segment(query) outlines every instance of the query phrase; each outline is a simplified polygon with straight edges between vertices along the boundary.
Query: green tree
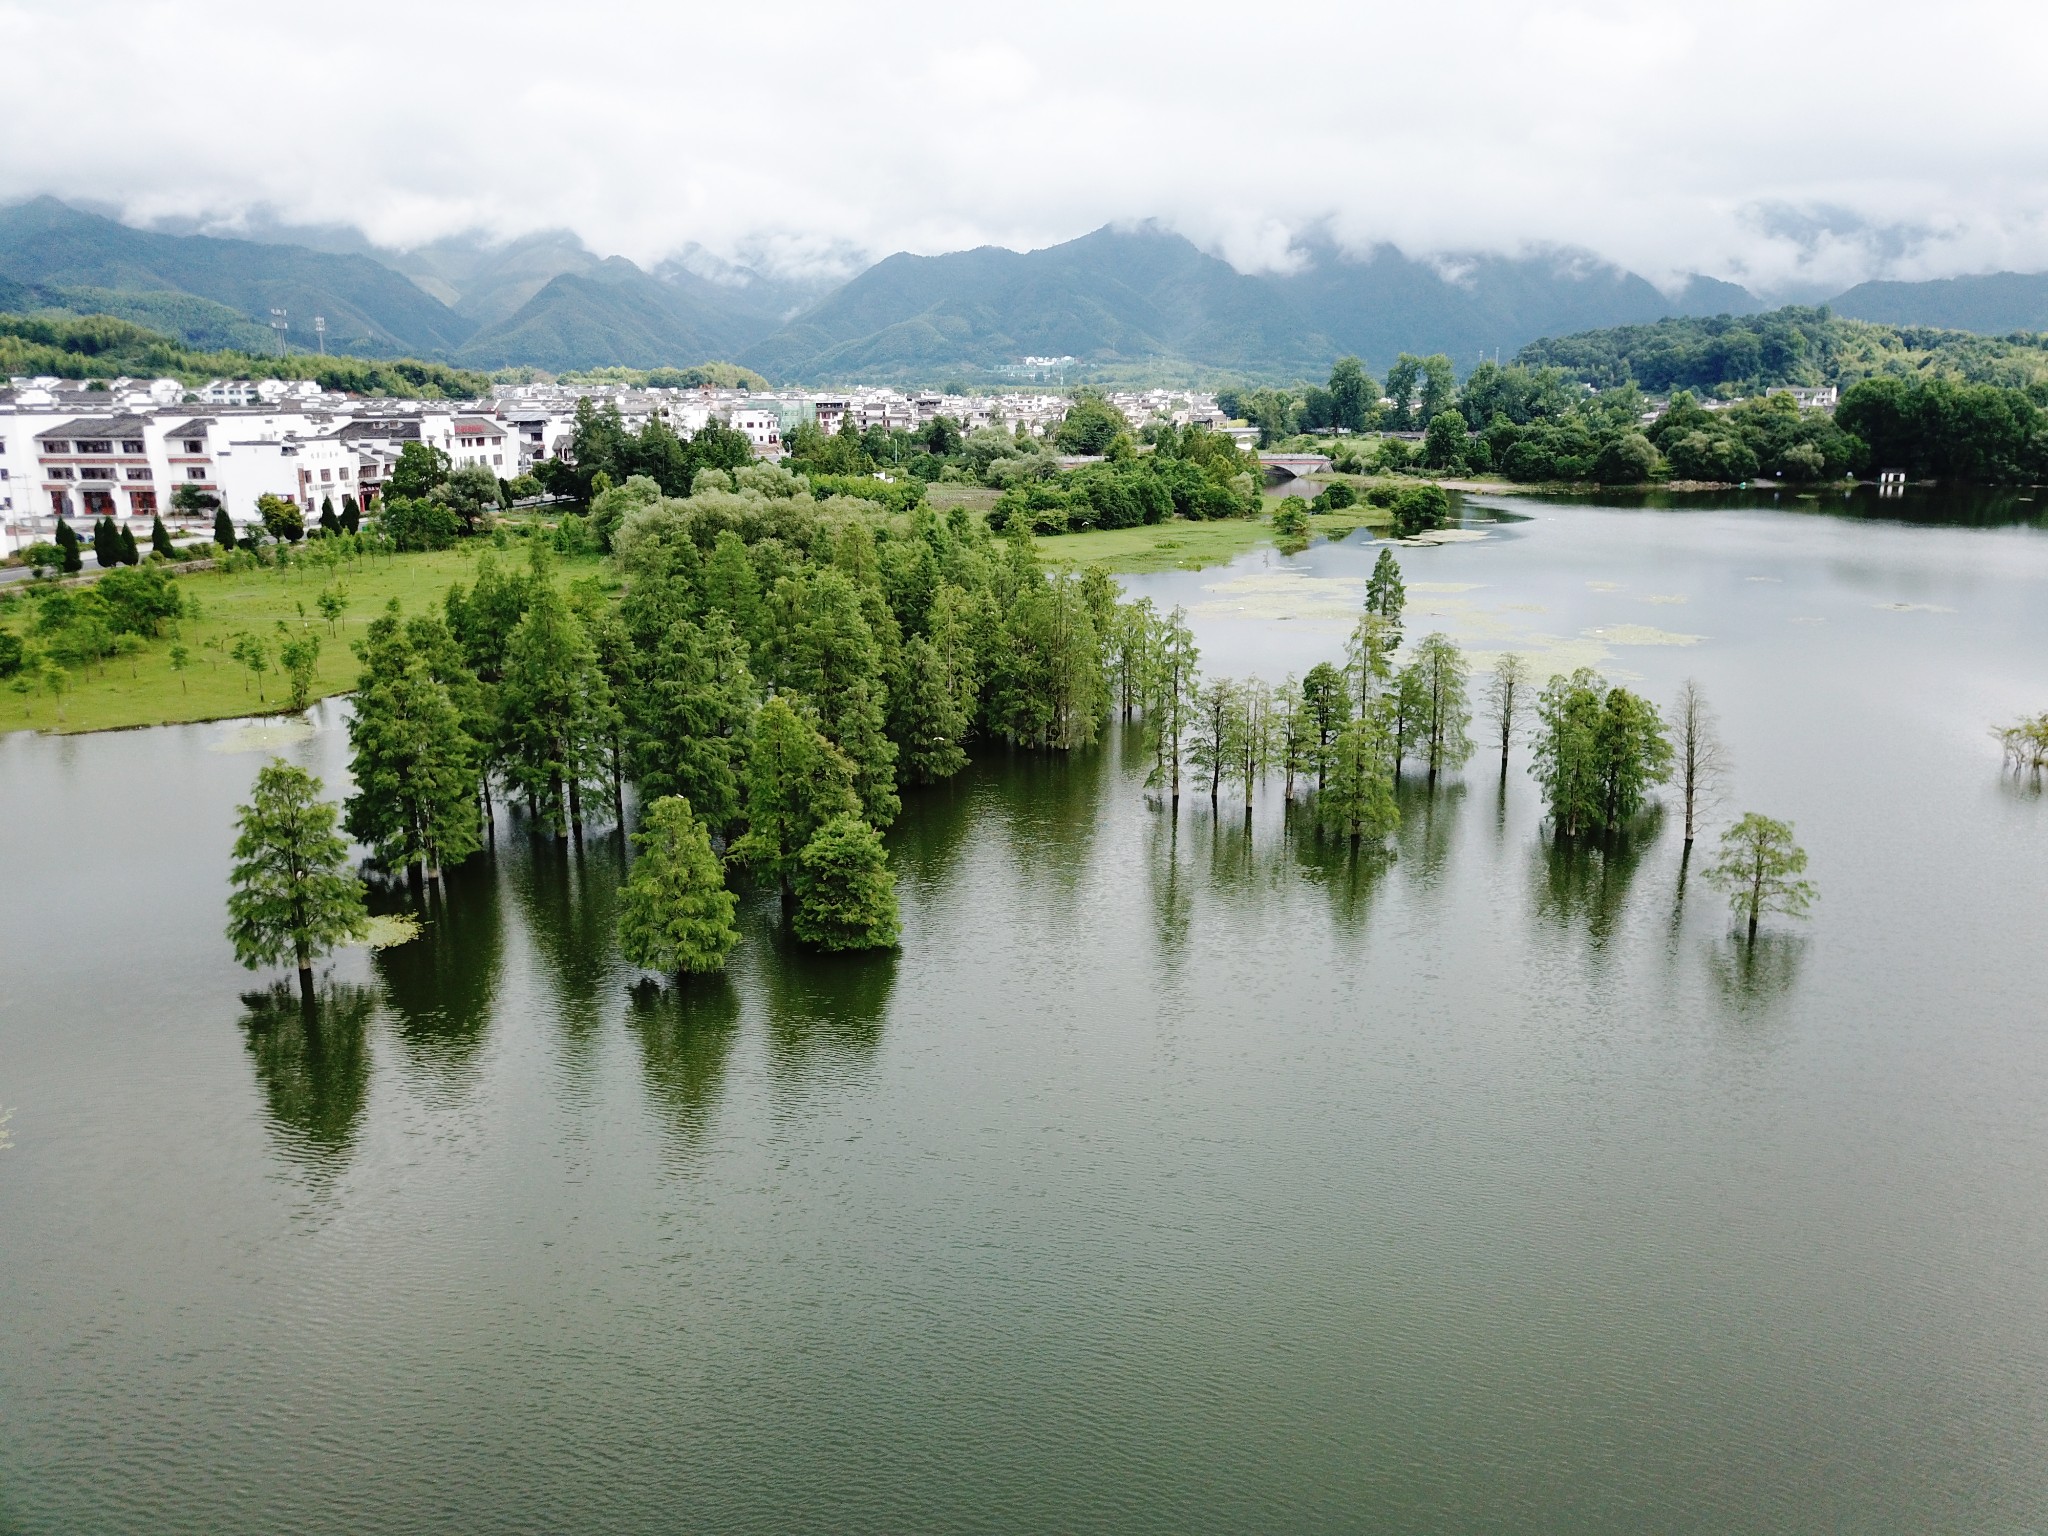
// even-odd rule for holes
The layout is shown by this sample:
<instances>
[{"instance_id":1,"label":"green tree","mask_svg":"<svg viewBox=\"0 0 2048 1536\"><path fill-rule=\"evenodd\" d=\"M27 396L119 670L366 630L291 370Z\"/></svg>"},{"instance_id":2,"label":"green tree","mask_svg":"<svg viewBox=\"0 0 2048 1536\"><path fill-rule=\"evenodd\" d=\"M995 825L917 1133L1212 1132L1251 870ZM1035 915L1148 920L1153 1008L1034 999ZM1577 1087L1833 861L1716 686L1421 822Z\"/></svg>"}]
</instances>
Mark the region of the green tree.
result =
<instances>
[{"instance_id":1,"label":"green tree","mask_svg":"<svg viewBox=\"0 0 2048 1536\"><path fill-rule=\"evenodd\" d=\"M1149 597L1118 604L1113 612L1105 649L1110 685L1115 706L1127 723L1150 695L1153 677L1159 662L1161 622Z\"/></svg>"},{"instance_id":2,"label":"green tree","mask_svg":"<svg viewBox=\"0 0 2048 1536\"><path fill-rule=\"evenodd\" d=\"M479 525L497 511L501 503L499 481L489 466L478 464L465 466L450 473L437 493L462 522L465 534L476 534Z\"/></svg>"},{"instance_id":3,"label":"green tree","mask_svg":"<svg viewBox=\"0 0 2048 1536\"><path fill-rule=\"evenodd\" d=\"M786 697L777 695L767 701L756 715L746 769L746 834L732 846L729 857L751 868L759 878L777 883L788 892L800 853L820 826L839 814L858 814L859 801L853 790L853 766Z\"/></svg>"},{"instance_id":4,"label":"green tree","mask_svg":"<svg viewBox=\"0 0 2048 1536\"><path fill-rule=\"evenodd\" d=\"M1366 613L1377 616L1384 622L1387 653L1397 650L1402 640L1405 591L1402 570L1391 549L1381 548L1368 580L1365 607Z\"/></svg>"},{"instance_id":5,"label":"green tree","mask_svg":"<svg viewBox=\"0 0 2048 1536\"><path fill-rule=\"evenodd\" d=\"M779 642L778 681L800 692L817 710L824 733L855 767L855 787L869 820L886 826L901 807L895 786L897 749L886 733L886 687L881 650L863 607L861 590L837 564L806 580L784 579L777 591Z\"/></svg>"},{"instance_id":6,"label":"green tree","mask_svg":"<svg viewBox=\"0 0 2048 1536\"><path fill-rule=\"evenodd\" d=\"M119 561L122 565L131 567L139 564L140 554L137 541L131 528L124 522L119 525L117 531Z\"/></svg>"},{"instance_id":7,"label":"green tree","mask_svg":"<svg viewBox=\"0 0 2048 1536\"><path fill-rule=\"evenodd\" d=\"M393 614L374 619L357 652L363 663L349 729L355 790L346 803L345 829L390 867L408 866L437 880L443 865L459 862L481 846L478 806L478 751L446 686L434 677L427 660L408 645Z\"/></svg>"},{"instance_id":8,"label":"green tree","mask_svg":"<svg viewBox=\"0 0 2048 1536\"><path fill-rule=\"evenodd\" d=\"M1181 791L1181 773L1200 685L1198 667L1199 653L1183 607L1176 606L1165 619L1159 634L1158 665L1152 679L1153 690L1145 705L1145 716L1154 734L1155 764L1147 783L1168 786L1172 811L1177 812Z\"/></svg>"},{"instance_id":9,"label":"green tree","mask_svg":"<svg viewBox=\"0 0 2048 1536\"><path fill-rule=\"evenodd\" d=\"M1331 751L1327 778L1316 799L1319 824L1330 835L1347 837L1354 851L1363 843L1377 845L1398 828L1400 817L1394 795L1389 752L1383 725L1369 714L1351 718L1338 734Z\"/></svg>"},{"instance_id":10,"label":"green tree","mask_svg":"<svg viewBox=\"0 0 2048 1536\"><path fill-rule=\"evenodd\" d=\"M1747 941L1753 946L1762 914L1773 911L1803 917L1816 897L1816 888L1803 877L1808 861L1806 852L1794 842L1792 825L1751 812L1723 833L1718 861L1704 872L1706 880L1728 891L1733 915L1746 923Z\"/></svg>"},{"instance_id":11,"label":"green tree","mask_svg":"<svg viewBox=\"0 0 2048 1536\"><path fill-rule=\"evenodd\" d=\"M894 948L900 932L895 883L879 833L855 814L841 814L823 823L803 847L794 872L795 904L790 927L799 940L831 952Z\"/></svg>"},{"instance_id":12,"label":"green tree","mask_svg":"<svg viewBox=\"0 0 2048 1536\"><path fill-rule=\"evenodd\" d=\"M83 569L79 538L66 520L60 515L53 538L62 552L62 572L67 575L74 574Z\"/></svg>"},{"instance_id":13,"label":"green tree","mask_svg":"<svg viewBox=\"0 0 2048 1536\"><path fill-rule=\"evenodd\" d=\"M263 527L270 537L282 543L299 541L304 535L304 516L298 505L287 498L267 493L257 498L257 510Z\"/></svg>"},{"instance_id":14,"label":"green tree","mask_svg":"<svg viewBox=\"0 0 2048 1536\"><path fill-rule=\"evenodd\" d=\"M540 823L560 837L570 827L581 833L581 791L585 785L602 781L604 766L598 727L610 706L609 691L582 623L545 578L536 580L532 600L507 643L500 701L505 774L528 801ZM562 813L565 791L569 807L566 824Z\"/></svg>"},{"instance_id":15,"label":"green tree","mask_svg":"<svg viewBox=\"0 0 2048 1536\"><path fill-rule=\"evenodd\" d=\"M361 515L360 505L353 494L344 494L339 522L343 532L353 535L359 532Z\"/></svg>"},{"instance_id":16,"label":"green tree","mask_svg":"<svg viewBox=\"0 0 2048 1536\"><path fill-rule=\"evenodd\" d=\"M426 497L449 480L451 459L444 451L415 440L403 444L385 488L385 495L413 499Z\"/></svg>"},{"instance_id":17,"label":"green tree","mask_svg":"<svg viewBox=\"0 0 2048 1536\"><path fill-rule=\"evenodd\" d=\"M224 506L216 511L213 537L217 547L224 553L232 551L238 545L232 518Z\"/></svg>"},{"instance_id":18,"label":"green tree","mask_svg":"<svg viewBox=\"0 0 2048 1536\"><path fill-rule=\"evenodd\" d=\"M1456 410L1446 408L1429 418L1422 450L1422 464L1432 469L1460 472L1466 468L1468 439L1466 419Z\"/></svg>"},{"instance_id":19,"label":"green tree","mask_svg":"<svg viewBox=\"0 0 2048 1536\"><path fill-rule=\"evenodd\" d=\"M331 496L322 496L319 525L324 535L333 535L341 533L341 527Z\"/></svg>"},{"instance_id":20,"label":"green tree","mask_svg":"<svg viewBox=\"0 0 2048 1536\"><path fill-rule=\"evenodd\" d=\"M1428 423L1434 422L1439 415L1451 409L1456 399L1455 369L1449 357L1440 352L1423 359L1421 365L1423 377L1419 404L1415 419Z\"/></svg>"},{"instance_id":21,"label":"green tree","mask_svg":"<svg viewBox=\"0 0 2048 1536\"><path fill-rule=\"evenodd\" d=\"M633 840L639 852L620 898L618 929L621 950L627 961L651 970L675 973L680 984L688 974L720 971L740 937L734 920L736 905L705 827L682 796L666 796L652 801Z\"/></svg>"},{"instance_id":22,"label":"green tree","mask_svg":"<svg viewBox=\"0 0 2048 1536\"><path fill-rule=\"evenodd\" d=\"M1647 789L1669 777L1672 752L1663 724L1653 706L1622 688L1609 688L1597 674L1584 667L1567 676L1554 677L1538 697L1535 745L1531 770L1543 787L1555 829L1561 836L1620 831L1640 808Z\"/></svg>"},{"instance_id":23,"label":"green tree","mask_svg":"<svg viewBox=\"0 0 2048 1536\"><path fill-rule=\"evenodd\" d=\"M1683 682L1668 716L1668 731L1673 747L1684 812L1684 846L1687 851L1694 845L1698 816L1712 799L1727 768L1727 755L1720 736L1717 717L1698 682L1689 678Z\"/></svg>"},{"instance_id":24,"label":"green tree","mask_svg":"<svg viewBox=\"0 0 2048 1536\"><path fill-rule=\"evenodd\" d=\"M1424 638L1416 647L1414 666L1421 690L1423 707L1420 723L1420 741L1427 765L1429 782L1433 785L1441 771L1463 765L1475 748L1467 730L1471 718L1468 702L1469 664L1458 647L1446 636L1436 632Z\"/></svg>"},{"instance_id":25,"label":"green tree","mask_svg":"<svg viewBox=\"0 0 2048 1536\"><path fill-rule=\"evenodd\" d=\"M1098 455L1106 453L1112 441L1129 430L1129 423L1122 413L1097 394L1083 392L1070 406L1056 433L1056 442L1062 453L1081 455Z\"/></svg>"},{"instance_id":26,"label":"green tree","mask_svg":"<svg viewBox=\"0 0 2048 1536\"><path fill-rule=\"evenodd\" d=\"M906 780L916 783L936 783L957 774L969 762L963 743L969 723L961 692L947 657L925 636L915 636L905 645L903 667L906 681L893 731L901 746L900 768Z\"/></svg>"},{"instance_id":27,"label":"green tree","mask_svg":"<svg viewBox=\"0 0 2048 1536\"><path fill-rule=\"evenodd\" d=\"M121 550L118 532L111 517L103 516L95 521L93 531L93 545L96 562L103 569L109 569L121 563Z\"/></svg>"},{"instance_id":28,"label":"green tree","mask_svg":"<svg viewBox=\"0 0 2048 1536\"><path fill-rule=\"evenodd\" d=\"M348 607L348 588L338 581L332 581L320 591L315 604L330 626L330 633L334 632L335 626Z\"/></svg>"},{"instance_id":29,"label":"green tree","mask_svg":"<svg viewBox=\"0 0 2048 1536\"><path fill-rule=\"evenodd\" d=\"M1198 688L1193 703L1193 724L1187 750L1188 765L1195 771L1197 787L1207 791L1214 811L1218 805L1221 785L1228 770L1232 754L1232 740L1239 703L1240 686L1232 680L1219 678L1208 681Z\"/></svg>"},{"instance_id":30,"label":"green tree","mask_svg":"<svg viewBox=\"0 0 2048 1536\"><path fill-rule=\"evenodd\" d=\"M1301 698L1308 757L1315 770L1317 789L1325 788L1334 742L1352 715L1351 691L1341 669L1324 661L1311 668L1302 683Z\"/></svg>"},{"instance_id":31,"label":"green tree","mask_svg":"<svg viewBox=\"0 0 2048 1536\"><path fill-rule=\"evenodd\" d=\"M1347 356L1337 360L1330 373L1328 388L1331 398L1333 425L1338 429L1355 433L1366 431L1378 407L1378 392L1357 356Z\"/></svg>"},{"instance_id":32,"label":"green tree","mask_svg":"<svg viewBox=\"0 0 2048 1536\"><path fill-rule=\"evenodd\" d=\"M312 965L321 955L364 934L367 920L361 883L347 865L347 845L335 831L336 807L320 799L321 781L278 758L258 772L250 802L238 811L238 837L234 846L227 935L241 964L252 970L287 959L297 966L302 1000L310 1005L313 996Z\"/></svg>"},{"instance_id":33,"label":"green tree","mask_svg":"<svg viewBox=\"0 0 2048 1536\"><path fill-rule=\"evenodd\" d=\"M168 560L174 557L176 551L167 529L160 515L152 515L151 543L153 552Z\"/></svg>"},{"instance_id":34,"label":"green tree","mask_svg":"<svg viewBox=\"0 0 2048 1536\"><path fill-rule=\"evenodd\" d=\"M263 678L270 666L270 654L263 638L246 631L236 633L229 652L230 657L246 668L256 682L260 702L267 702L263 688Z\"/></svg>"},{"instance_id":35,"label":"green tree","mask_svg":"<svg viewBox=\"0 0 2048 1536\"><path fill-rule=\"evenodd\" d=\"M1390 403L1386 425L1395 432L1413 430L1416 392L1423 366L1422 359L1403 351L1386 375L1385 394Z\"/></svg>"},{"instance_id":36,"label":"green tree","mask_svg":"<svg viewBox=\"0 0 2048 1536\"><path fill-rule=\"evenodd\" d=\"M309 706L322 643L316 632L302 631L296 634L286 633L280 641L278 654L279 664L289 681L291 710L302 711Z\"/></svg>"},{"instance_id":37,"label":"green tree","mask_svg":"<svg viewBox=\"0 0 2048 1536\"><path fill-rule=\"evenodd\" d=\"M1516 653L1508 652L1498 659L1488 682L1487 697L1488 714L1495 730L1500 748L1502 777L1507 773L1510 747L1517 727L1528 707L1527 696L1532 684L1531 672L1526 659Z\"/></svg>"},{"instance_id":38,"label":"green tree","mask_svg":"<svg viewBox=\"0 0 2048 1536\"><path fill-rule=\"evenodd\" d=\"M627 712L627 760L644 796L683 796L720 832L734 825L741 811L740 778L745 762L756 693L744 646L724 612L712 612L700 626L680 616L663 626L650 651L643 652L638 681Z\"/></svg>"}]
</instances>

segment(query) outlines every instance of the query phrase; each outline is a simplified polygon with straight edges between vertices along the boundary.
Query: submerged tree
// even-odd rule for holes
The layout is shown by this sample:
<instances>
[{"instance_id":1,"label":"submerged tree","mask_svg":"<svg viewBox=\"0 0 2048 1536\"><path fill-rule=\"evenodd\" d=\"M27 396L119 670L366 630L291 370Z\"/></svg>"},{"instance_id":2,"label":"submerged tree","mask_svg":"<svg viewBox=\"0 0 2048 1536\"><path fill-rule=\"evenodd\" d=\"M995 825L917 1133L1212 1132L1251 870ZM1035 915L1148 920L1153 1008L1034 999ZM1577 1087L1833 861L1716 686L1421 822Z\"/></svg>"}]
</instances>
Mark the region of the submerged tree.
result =
<instances>
[{"instance_id":1,"label":"submerged tree","mask_svg":"<svg viewBox=\"0 0 2048 1536\"><path fill-rule=\"evenodd\" d=\"M766 701L754 721L752 745L747 761L745 807L747 831L731 848L729 857L750 867L758 877L790 890L800 854L821 825L836 816L859 812L859 801L853 790L853 766L784 695Z\"/></svg>"},{"instance_id":2,"label":"submerged tree","mask_svg":"<svg viewBox=\"0 0 2048 1536\"><path fill-rule=\"evenodd\" d=\"M618 926L621 951L629 962L652 970L675 973L680 983L688 974L720 971L740 938L734 920L736 906L703 822L694 815L687 799L667 795L648 805L641 830L632 839L640 852L621 895Z\"/></svg>"},{"instance_id":3,"label":"submerged tree","mask_svg":"<svg viewBox=\"0 0 2048 1536\"><path fill-rule=\"evenodd\" d=\"M1519 722L1528 709L1528 695L1533 685L1532 673L1526 660L1517 653L1509 652L1499 657L1488 682L1486 693L1487 710L1500 748L1501 772L1504 779L1508 770L1510 748Z\"/></svg>"},{"instance_id":4,"label":"submerged tree","mask_svg":"<svg viewBox=\"0 0 2048 1536\"><path fill-rule=\"evenodd\" d=\"M831 951L868 950L894 947L900 932L894 877L889 870L880 834L855 814L835 815L818 828L799 854L794 875L795 903L790 929L800 941Z\"/></svg>"},{"instance_id":5,"label":"submerged tree","mask_svg":"<svg viewBox=\"0 0 2048 1536\"><path fill-rule=\"evenodd\" d=\"M1345 724L1333 744L1326 783L1318 795L1316 809L1321 828L1331 835L1347 837L1355 850L1362 842L1376 845L1398 828L1400 817L1394 795L1391 761L1383 724L1372 715L1358 715Z\"/></svg>"},{"instance_id":6,"label":"submerged tree","mask_svg":"<svg viewBox=\"0 0 2048 1536\"><path fill-rule=\"evenodd\" d=\"M1640 809L1648 788L1669 778L1672 752L1660 718L1652 705L1623 688L1609 688L1593 670L1582 668L1567 676L1554 677L1537 698L1538 724L1531 770L1543 787L1555 830L1562 836L1619 831Z\"/></svg>"},{"instance_id":7,"label":"submerged tree","mask_svg":"<svg viewBox=\"0 0 2048 1536\"><path fill-rule=\"evenodd\" d=\"M1434 785L1441 771L1460 767L1475 750L1467 729L1471 720L1468 704L1469 665L1457 645L1441 633L1432 633L1419 643L1412 666L1417 678L1423 712L1418 723L1418 738L1427 766L1429 783Z\"/></svg>"},{"instance_id":8,"label":"submerged tree","mask_svg":"<svg viewBox=\"0 0 2048 1536\"><path fill-rule=\"evenodd\" d=\"M1199 654L1183 607L1176 606L1165 620L1160 635L1157 667L1152 680L1153 688L1144 708L1155 737L1155 765L1147 782L1169 788L1171 808L1177 812L1181 791L1181 772L1190 733L1194 725L1200 683L1197 668Z\"/></svg>"},{"instance_id":9,"label":"submerged tree","mask_svg":"<svg viewBox=\"0 0 2048 1536\"><path fill-rule=\"evenodd\" d=\"M1722 834L1718 861L1704 872L1706 880L1728 891L1733 915L1746 923L1747 941L1754 944L1762 914L1775 911L1791 916L1804 916L1817 894L1814 886L1802 877L1807 866L1807 853L1794 842L1792 825L1750 812Z\"/></svg>"},{"instance_id":10,"label":"submerged tree","mask_svg":"<svg viewBox=\"0 0 2048 1536\"><path fill-rule=\"evenodd\" d=\"M374 620L357 654L364 660L349 729L355 790L347 802L345 824L349 833L392 867L410 866L433 880L444 865L461 861L482 846L478 804L479 752L447 687L435 676L428 659L414 650L399 631L395 613Z\"/></svg>"},{"instance_id":11,"label":"submerged tree","mask_svg":"<svg viewBox=\"0 0 2048 1536\"><path fill-rule=\"evenodd\" d=\"M1695 841L1697 816L1710 801L1726 769L1726 754L1718 730L1718 721L1699 684L1690 677L1683 682L1669 714L1668 724L1683 801L1684 823L1684 846L1688 851Z\"/></svg>"},{"instance_id":12,"label":"submerged tree","mask_svg":"<svg viewBox=\"0 0 2048 1536\"><path fill-rule=\"evenodd\" d=\"M1302 682L1303 734L1319 790L1326 784L1330 755L1336 738L1351 717L1351 696L1342 671L1331 663L1321 662L1311 668Z\"/></svg>"},{"instance_id":13,"label":"submerged tree","mask_svg":"<svg viewBox=\"0 0 2048 1536\"><path fill-rule=\"evenodd\" d=\"M258 772L250 803L240 808L229 899L227 933L239 961L251 970L289 959L299 971L301 997L310 1005L313 995L312 966L321 955L364 934L367 920L361 883L347 865L347 843L335 832L336 806L320 799L321 781L278 758Z\"/></svg>"},{"instance_id":14,"label":"submerged tree","mask_svg":"<svg viewBox=\"0 0 2048 1536\"><path fill-rule=\"evenodd\" d=\"M1405 590L1401 568L1390 548L1381 548L1368 582L1365 609L1368 614L1376 615L1384 622L1387 639L1385 650L1389 653L1398 649L1402 639Z\"/></svg>"}]
</instances>

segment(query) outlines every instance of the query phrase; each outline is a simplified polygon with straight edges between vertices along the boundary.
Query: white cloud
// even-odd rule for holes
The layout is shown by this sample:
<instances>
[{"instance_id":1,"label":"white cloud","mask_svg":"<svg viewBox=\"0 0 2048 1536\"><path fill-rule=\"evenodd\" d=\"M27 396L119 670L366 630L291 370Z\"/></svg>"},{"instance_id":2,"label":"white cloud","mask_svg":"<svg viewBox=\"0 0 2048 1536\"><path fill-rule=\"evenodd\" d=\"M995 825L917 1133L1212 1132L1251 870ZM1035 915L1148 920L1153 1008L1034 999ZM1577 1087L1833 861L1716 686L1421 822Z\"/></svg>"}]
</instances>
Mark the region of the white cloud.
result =
<instances>
[{"instance_id":1,"label":"white cloud","mask_svg":"<svg viewBox=\"0 0 2048 1536\"><path fill-rule=\"evenodd\" d=\"M857 253L1049 244L1109 222L1156 218L1249 268L1287 266L1294 238L1314 227L1356 248L1389 240L1416 254L1581 245L1661 280L1695 269L1771 288L2048 264L2048 100L2027 76L2048 41L2048 10L2005 0L1659 3L1442 0L1433 6L1312 0L1279 12L1195 2L1170 11L1078 0L877 22L873 9L795 0L780 7L433 2L370 15L337 5L0 2L10 61L0 198L46 192L119 204L131 218L226 217L260 204L291 220L356 224L382 243L411 244L472 227L507 235L567 225L598 249L652 262L695 243L724 256L830 269ZM132 83L100 95L72 66L89 45L94 80Z\"/></svg>"}]
</instances>

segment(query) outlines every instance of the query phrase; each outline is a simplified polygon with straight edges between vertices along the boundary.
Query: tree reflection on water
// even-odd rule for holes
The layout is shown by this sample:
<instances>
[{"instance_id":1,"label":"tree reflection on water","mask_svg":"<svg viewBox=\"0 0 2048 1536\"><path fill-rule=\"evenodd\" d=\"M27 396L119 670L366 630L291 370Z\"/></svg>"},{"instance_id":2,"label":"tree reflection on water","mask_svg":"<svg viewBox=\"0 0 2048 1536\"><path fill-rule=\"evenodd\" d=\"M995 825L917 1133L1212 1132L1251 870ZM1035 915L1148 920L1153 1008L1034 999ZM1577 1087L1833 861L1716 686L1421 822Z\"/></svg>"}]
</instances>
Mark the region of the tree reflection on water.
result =
<instances>
[{"instance_id":1,"label":"tree reflection on water","mask_svg":"<svg viewBox=\"0 0 2048 1536\"><path fill-rule=\"evenodd\" d=\"M368 1095L371 1067L365 1033L378 1001L371 987L328 982L309 1000L302 1000L294 984L281 980L268 989L241 994L244 1012L240 1022L273 1132L285 1157L325 1182L340 1174L352 1151Z\"/></svg>"}]
</instances>

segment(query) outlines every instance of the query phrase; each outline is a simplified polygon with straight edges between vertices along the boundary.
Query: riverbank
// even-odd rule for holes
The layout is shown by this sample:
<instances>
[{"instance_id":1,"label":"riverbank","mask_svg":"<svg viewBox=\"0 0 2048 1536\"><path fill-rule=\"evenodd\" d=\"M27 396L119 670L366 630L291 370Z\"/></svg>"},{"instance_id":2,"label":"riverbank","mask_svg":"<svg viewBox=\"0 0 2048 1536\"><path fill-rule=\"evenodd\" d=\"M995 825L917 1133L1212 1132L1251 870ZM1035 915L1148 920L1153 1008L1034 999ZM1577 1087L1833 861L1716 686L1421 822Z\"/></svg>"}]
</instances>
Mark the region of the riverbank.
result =
<instances>
[{"instance_id":1,"label":"riverbank","mask_svg":"<svg viewBox=\"0 0 2048 1536\"><path fill-rule=\"evenodd\" d=\"M334 570L305 566L236 572L188 569L177 578L180 592L198 603L198 616L181 621L179 636L148 641L140 650L70 672L62 692L0 693L0 734L31 729L66 734L210 720L284 711L289 687L275 664L277 624L317 634L322 642L311 695L315 700L354 689L359 664L350 647L394 597L408 615L438 607L451 584L473 581L476 558L491 545L469 542L454 551L365 557ZM227 653L237 634L257 634L272 645L272 669L257 680ZM346 591L347 608L331 625L320 613L316 599L332 582ZM600 573L599 559L559 560L556 570L564 583ZM33 610L20 603L0 612L0 628L22 633ZM172 644L185 651L184 671L172 668ZM517 549L497 552L502 562L524 558Z\"/></svg>"},{"instance_id":2,"label":"riverbank","mask_svg":"<svg viewBox=\"0 0 2048 1536\"><path fill-rule=\"evenodd\" d=\"M1197 569L1226 562L1252 548L1277 542L1270 516L1202 522L1174 519L1154 525L1043 536L1035 540L1041 559L1049 564L1076 568L1099 567L1116 574L1143 574L1180 569ZM1311 518L1311 539L1340 539L1362 527L1390 527L1392 515L1384 509L1361 505ZM1268 496L1268 513L1281 498Z\"/></svg>"}]
</instances>

